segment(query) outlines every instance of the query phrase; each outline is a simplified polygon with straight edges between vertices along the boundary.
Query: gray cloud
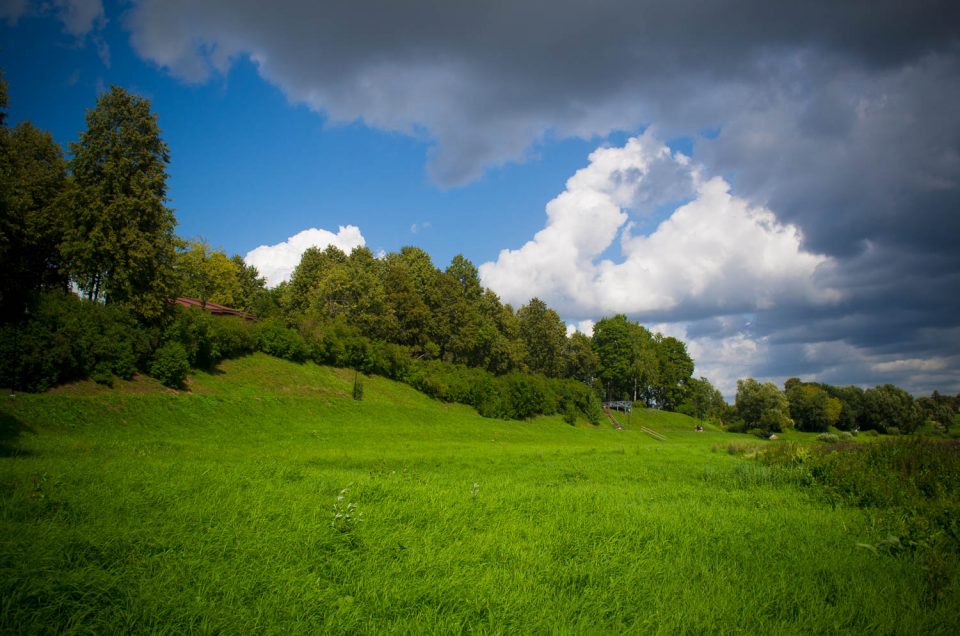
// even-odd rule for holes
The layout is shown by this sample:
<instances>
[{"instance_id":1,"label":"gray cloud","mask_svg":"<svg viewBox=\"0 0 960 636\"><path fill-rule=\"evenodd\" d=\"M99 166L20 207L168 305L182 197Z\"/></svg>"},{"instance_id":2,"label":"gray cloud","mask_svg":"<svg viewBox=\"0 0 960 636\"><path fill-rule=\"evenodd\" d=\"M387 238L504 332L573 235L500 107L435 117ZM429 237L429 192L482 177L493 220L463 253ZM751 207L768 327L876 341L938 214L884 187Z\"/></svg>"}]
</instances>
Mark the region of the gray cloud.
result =
<instances>
[{"instance_id":1,"label":"gray cloud","mask_svg":"<svg viewBox=\"0 0 960 636\"><path fill-rule=\"evenodd\" d=\"M799 228L805 251L831 259L832 267L816 272L815 285L840 291L842 303L810 303L799 297L750 316L751 328L741 331L744 316L724 316L719 304L707 312L637 311L636 318L683 325L702 345L701 352L743 372L775 374L801 368L825 378L897 378L918 391L936 379L942 389L960 390L958 330L960 195L960 5L953 1L795 2L748 0L721 3L521 0L462 3L371 1L139 0L125 16L137 52L191 83L226 73L237 56L249 55L265 79L334 122L362 121L371 126L423 138L434 144L427 169L436 183L449 188L478 178L491 166L526 160L544 138L593 137L655 125L660 138L693 137L695 161L709 174L727 179L734 195L771 211L779 222ZM638 190L632 213L680 192ZM892 364L924 356L942 362ZM677 180L649 177L651 187ZM591 316L570 306L571 319ZM844 352L846 362L832 360L829 352Z\"/></svg>"}]
</instances>

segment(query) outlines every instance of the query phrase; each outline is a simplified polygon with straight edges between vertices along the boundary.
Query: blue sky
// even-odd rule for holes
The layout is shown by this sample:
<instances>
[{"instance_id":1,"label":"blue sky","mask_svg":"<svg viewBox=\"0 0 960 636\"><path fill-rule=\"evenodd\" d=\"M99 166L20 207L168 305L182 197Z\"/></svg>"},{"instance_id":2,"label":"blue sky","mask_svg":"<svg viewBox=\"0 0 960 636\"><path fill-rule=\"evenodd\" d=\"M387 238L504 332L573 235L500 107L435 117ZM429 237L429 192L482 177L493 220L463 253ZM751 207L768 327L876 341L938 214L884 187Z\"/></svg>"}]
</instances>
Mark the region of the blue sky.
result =
<instances>
[{"instance_id":1,"label":"blue sky","mask_svg":"<svg viewBox=\"0 0 960 636\"><path fill-rule=\"evenodd\" d=\"M306 240L360 240L377 253L417 244L442 267L459 252L479 266L484 283L517 307L536 294L557 309L569 324L589 332L592 321L619 312L687 342L701 372L732 396L737 378L748 375L780 382L793 375L839 384L897 383L915 392L960 391L960 214L960 118L949 105L960 102L960 21L953 3L879 1L879 6L819 1L779 7L755 0L728 3L516 2L468 5L376 0L337 2L217 0L46 1L0 0L0 62L9 84L9 122L28 119L66 145L85 127L84 112L113 83L150 99L171 152L169 192L181 233L245 256L259 246L257 266L278 281Z\"/></svg>"},{"instance_id":2,"label":"blue sky","mask_svg":"<svg viewBox=\"0 0 960 636\"><path fill-rule=\"evenodd\" d=\"M452 189L437 187L424 171L431 142L354 123L333 123L302 105L291 104L281 90L260 78L251 60L242 57L222 76L200 85L185 84L133 52L119 18L111 19L101 32L110 51L110 65L104 64L93 45L76 40L53 15L26 15L14 26L2 26L2 64L10 89L10 123L27 120L48 131L65 147L85 128L84 111L93 107L102 88L115 84L150 99L171 152L169 194L183 237L201 237L231 253L244 254L262 244L275 244L310 226L335 230L348 223L360 227L370 249L394 251L405 245L423 246L441 267L459 252L478 263L495 257L498 251L535 232L542 223L543 208L601 140L569 139L538 144L530 161L490 171L483 180Z\"/></svg>"}]
</instances>

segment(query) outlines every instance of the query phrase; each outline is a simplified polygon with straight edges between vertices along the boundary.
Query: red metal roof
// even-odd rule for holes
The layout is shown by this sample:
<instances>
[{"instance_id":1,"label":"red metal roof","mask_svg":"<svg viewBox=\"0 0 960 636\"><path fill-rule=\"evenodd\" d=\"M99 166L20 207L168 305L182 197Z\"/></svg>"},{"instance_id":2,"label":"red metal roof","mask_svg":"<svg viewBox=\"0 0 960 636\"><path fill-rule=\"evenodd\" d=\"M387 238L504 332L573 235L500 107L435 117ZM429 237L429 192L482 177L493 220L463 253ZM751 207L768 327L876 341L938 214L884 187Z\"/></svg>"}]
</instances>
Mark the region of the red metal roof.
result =
<instances>
[{"instance_id":1,"label":"red metal roof","mask_svg":"<svg viewBox=\"0 0 960 636\"><path fill-rule=\"evenodd\" d=\"M232 308L208 301L204 305L200 299L185 297L179 297L170 302L189 308L195 307L203 309L215 315L231 315L240 317L246 320L254 320L257 318L251 314Z\"/></svg>"}]
</instances>

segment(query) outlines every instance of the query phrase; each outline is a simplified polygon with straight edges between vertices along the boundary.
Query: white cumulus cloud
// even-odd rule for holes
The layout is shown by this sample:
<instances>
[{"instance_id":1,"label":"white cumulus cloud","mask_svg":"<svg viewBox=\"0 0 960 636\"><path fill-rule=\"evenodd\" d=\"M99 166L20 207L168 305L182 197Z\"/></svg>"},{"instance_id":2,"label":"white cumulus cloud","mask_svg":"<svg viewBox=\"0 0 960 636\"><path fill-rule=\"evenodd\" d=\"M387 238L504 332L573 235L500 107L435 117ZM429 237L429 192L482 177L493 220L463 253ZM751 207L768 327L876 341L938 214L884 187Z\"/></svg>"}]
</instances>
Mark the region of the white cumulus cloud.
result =
<instances>
[{"instance_id":1,"label":"white cumulus cloud","mask_svg":"<svg viewBox=\"0 0 960 636\"><path fill-rule=\"evenodd\" d=\"M340 226L336 234L327 230L315 228L304 230L276 245L262 245L247 253L244 260L247 264L256 267L262 276L266 278L268 286L272 287L289 279L294 270L299 263L302 255L308 248L315 247L322 249L332 245L348 253L356 247L365 246L365 240L358 227L352 225Z\"/></svg>"},{"instance_id":2,"label":"white cumulus cloud","mask_svg":"<svg viewBox=\"0 0 960 636\"><path fill-rule=\"evenodd\" d=\"M752 205L731 193L729 184L720 177L705 179L685 155L672 152L649 131L620 147L599 149L590 155L590 164L568 180L566 190L546 205L547 225L518 250L502 250L497 260L479 266L481 279L507 302L522 304L537 295L569 317L596 317L618 313L669 321L774 308L786 304L826 303L838 299L838 292L817 284L817 269L830 267L830 258L803 251L801 231L795 226L780 223L772 211ZM631 233L646 212L686 197L692 199L678 207L648 235ZM619 241L620 259L615 262L605 254Z\"/></svg>"}]
</instances>

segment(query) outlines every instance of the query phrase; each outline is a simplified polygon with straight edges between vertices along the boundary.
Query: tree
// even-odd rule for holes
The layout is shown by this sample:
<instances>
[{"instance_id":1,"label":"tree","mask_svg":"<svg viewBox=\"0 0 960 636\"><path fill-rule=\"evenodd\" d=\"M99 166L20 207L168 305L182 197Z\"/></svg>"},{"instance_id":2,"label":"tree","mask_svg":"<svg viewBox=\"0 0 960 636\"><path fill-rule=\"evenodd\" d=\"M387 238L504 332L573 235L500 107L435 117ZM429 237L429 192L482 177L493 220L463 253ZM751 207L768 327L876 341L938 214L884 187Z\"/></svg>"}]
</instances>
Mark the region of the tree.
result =
<instances>
[{"instance_id":1,"label":"tree","mask_svg":"<svg viewBox=\"0 0 960 636\"><path fill-rule=\"evenodd\" d=\"M474 265L467 259L458 253L452 260L445 273L453 277L458 284L463 298L470 302L475 302L479 300L483 292L483 290L480 284L478 271Z\"/></svg>"},{"instance_id":2,"label":"tree","mask_svg":"<svg viewBox=\"0 0 960 636\"><path fill-rule=\"evenodd\" d=\"M452 275L446 275L434 266L429 255L419 247L404 246L398 256L407 267L417 293L429 311L429 318L425 330L427 337L424 353L426 357L444 357L453 335L456 323L458 307L450 301L460 294L453 290L462 288Z\"/></svg>"},{"instance_id":3,"label":"tree","mask_svg":"<svg viewBox=\"0 0 960 636\"><path fill-rule=\"evenodd\" d=\"M642 399L649 405L656 399L650 388L656 383L659 373L655 339L648 330L636 323L630 321L622 314L600 320L594 327L593 336L593 346L600 359L599 376L604 385L607 399Z\"/></svg>"},{"instance_id":4,"label":"tree","mask_svg":"<svg viewBox=\"0 0 960 636\"><path fill-rule=\"evenodd\" d=\"M690 378L683 386L684 397L677 410L680 412L700 420L709 419L722 422L726 411L727 405L721 393L704 377Z\"/></svg>"},{"instance_id":5,"label":"tree","mask_svg":"<svg viewBox=\"0 0 960 636\"><path fill-rule=\"evenodd\" d=\"M860 421L861 427L865 429L875 429L882 433L893 432L893 429L906 433L912 433L923 423L923 412L912 396L904 390L891 384L886 384L865 390L863 408Z\"/></svg>"},{"instance_id":6,"label":"tree","mask_svg":"<svg viewBox=\"0 0 960 636\"><path fill-rule=\"evenodd\" d=\"M785 393L789 403L790 415L799 430L815 432L824 432L838 422L843 406L841 400L832 396L819 385L811 383L804 383L799 381L794 382L788 381L785 385Z\"/></svg>"},{"instance_id":7,"label":"tree","mask_svg":"<svg viewBox=\"0 0 960 636\"><path fill-rule=\"evenodd\" d=\"M859 425L864 402L864 389L854 385L840 386L824 385L823 387L831 397L838 399L841 404L841 409L836 424L839 429L847 431L855 430Z\"/></svg>"},{"instance_id":8,"label":"tree","mask_svg":"<svg viewBox=\"0 0 960 636\"><path fill-rule=\"evenodd\" d=\"M70 144L70 170L75 182L62 251L72 278L89 299L128 305L143 317L157 317L174 290L175 280L173 268L176 259L175 218L172 210L166 206L168 149L147 99L129 94L124 89L114 86L100 97L95 108L86 113L87 130L81 133L79 141Z\"/></svg>"},{"instance_id":9,"label":"tree","mask_svg":"<svg viewBox=\"0 0 960 636\"><path fill-rule=\"evenodd\" d=\"M935 389L929 397L921 397L917 401L926 418L948 431L956 417L960 403L957 398L947 395L942 395Z\"/></svg>"},{"instance_id":10,"label":"tree","mask_svg":"<svg viewBox=\"0 0 960 636\"><path fill-rule=\"evenodd\" d=\"M687 352L685 343L673 337L663 337L658 333L654 340L657 369L656 379L649 388L650 393L659 408L670 411L676 410L684 396L684 386L690 380L694 370L694 363Z\"/></svg>"},{"instance_id":11,"label":"tree","mask_svg":"<svg viewBox=\"0 0 960 636\"><path fill-rule=\"evenodd\" d=\"M748 428L758 428L767 433L781 431L792 427L793 423L789 416L789 404L786 397L773 382L760 383L752 378L738 380L735 402L737 413L744 421Z\"/></svg>"},{"instance_id":12,"label":"tree","mask_svg":"<svg viewBox=\"0 0 960 636\"><path fill-rule=\"evenodd\" d=\"M66 277L61 265L60 246L64 231L62 207L69 182L62 151L49 133L37 129L25 121L12 130L0 128L0 260L0 320L6 321L19 319L41 289L66 288Z\"/></svg>"},{"instance_id":13,"label":"tree","mask_svg":"<svg viewBox=\"0 0 960 636\"><path fill-rule=\"evenodd\" d=\"M397 320L397 343L404 345L414 347L419 355L423 355L428 341L428 327L431 317L430 311L417 289L417 283L410 264L397 253L390 253L384 259L383 267L384 285L387 299Z\"/></svg>"},{"instance_id":14,"label":"tree","mask_svg":"<svg viewBox=\"0 0 960 636\"><path fill-rule=\"evenodd\" d=\"M526 347L527 355L526 361L530 372L541 373L549 377L559 377L563 370L563 352L566 341L566 328L556 311L552 310L540 298L533 298L529 303L518 310L517 314L521 339Z\"/></svg>"},{"instance_id":15,"label":"tree","mask_svg":"<svg viewBox=\"0 0 960 636\"><path fill-rule=\"evenodd\" d=\"M563 377L572 378L589 385L599 371L600 361L599 357L594 350L591 337L579 332L575 332L566 339L563 351Z\"/></svg>"},{"instance_id":16,"label":"tree","mask_svg":"<svg viewBox=\"0 0 960 636\"><path fill-rule=\"evenodd\" d=\"M230 258L236 269L237 291L235 295L233 307L260 317L267 317L274 314L278 306L271 293L266 287L266 279L262 277L255 266L246 264L240 255L235 255Z\"/></svg>"},{"instance_id":17,"label":"tree","mask_svg":"<svg viewBox=\"0 0 960 636\"><path fill-rule=\"evenodd\" d=\"M208 301L233 307L240 294L239 271L235 262L228 258L224 252L212 249L204 240L194 240L187 243L185 249L178 253L177 270L181 277L181 294L201 300L201 306L205 306Z\"/></svg>"}]
</instances>

